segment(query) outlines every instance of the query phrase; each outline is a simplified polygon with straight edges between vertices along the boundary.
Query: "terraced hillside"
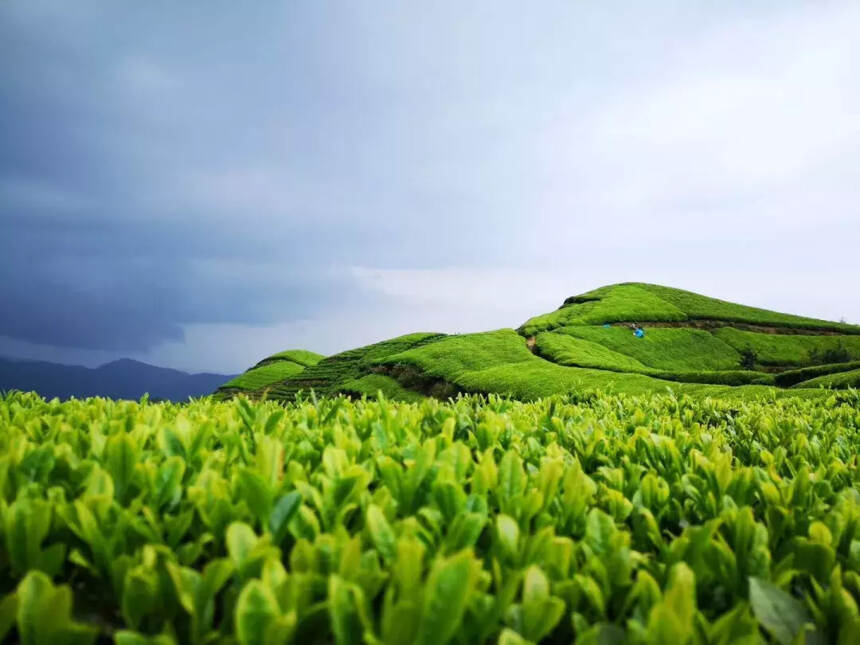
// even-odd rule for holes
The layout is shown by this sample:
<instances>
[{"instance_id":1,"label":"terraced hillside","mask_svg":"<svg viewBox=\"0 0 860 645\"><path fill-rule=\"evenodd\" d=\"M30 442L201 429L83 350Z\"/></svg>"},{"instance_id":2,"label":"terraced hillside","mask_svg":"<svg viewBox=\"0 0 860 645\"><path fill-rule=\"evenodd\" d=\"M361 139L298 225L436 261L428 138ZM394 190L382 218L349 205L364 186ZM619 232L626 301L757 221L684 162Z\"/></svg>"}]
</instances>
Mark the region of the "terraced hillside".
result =
<instances>
[{"instance_id":1,"label":"terraced hillside","mask_svg":"<svg viewBox=\"0 0 860 645\"><path fill-rule=\"evenodd\" d=\"M240 375L230 380L219 388L217 392L230 395L234 394L255 392L272 385L297 376L307 368L317 364L324 356L307 350L285 350L263 359Z\"/></svg>"},{"instance_id":2,"label":"terraced hillside","mask_svg":"<svg viewBox=\"0 0 860 645\"><path fill-rule=\"evenodd\" d=\"M341 393L357 396L382 391L392 399L408 400L428 395L443 398L456 393L497 393L527 400L560 393L582 392L596 389L639 394L671 389L692 394L727 397L762 393L816 396L822 387L856 387L860 370L860 326L790 315L724 301L673 288L639 283L609 285L566 300L558 310L531 318L518 328L463 335L414 334L337 354L291 371L263 371L274 357L270 357L219 390L221 397L241 391L252 395L291 400L301 391L325 395ZM645 336L637 337L633 332L634 323L642 326Z\"/></svg>"}]
</instances>

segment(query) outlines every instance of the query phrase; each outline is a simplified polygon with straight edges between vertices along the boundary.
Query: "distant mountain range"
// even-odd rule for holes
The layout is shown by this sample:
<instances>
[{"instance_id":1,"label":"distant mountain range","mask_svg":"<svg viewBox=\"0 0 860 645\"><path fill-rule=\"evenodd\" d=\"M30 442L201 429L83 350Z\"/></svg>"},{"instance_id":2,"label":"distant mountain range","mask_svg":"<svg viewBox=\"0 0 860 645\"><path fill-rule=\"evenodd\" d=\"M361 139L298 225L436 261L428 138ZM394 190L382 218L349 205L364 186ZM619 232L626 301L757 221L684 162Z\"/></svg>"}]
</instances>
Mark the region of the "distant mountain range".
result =
<instances>
[{"instance_id":1,"label":"distant mountain range","mask_svg":"<svg viewBox=\"0 0 860 645\"><path fill-rule=\"evenodd\" d=\"M173 369L159 367L129 359L120 359L95 368L59 364L48 362L0 358L0 391L15 389L25 391L34 391L47 398L60 398L100 396L116 399L138 399L145 393L149 393L151 399L183 401L190 397L207 395L234 376L208 373L191 374Z\"/></svg>"}]
</instances>

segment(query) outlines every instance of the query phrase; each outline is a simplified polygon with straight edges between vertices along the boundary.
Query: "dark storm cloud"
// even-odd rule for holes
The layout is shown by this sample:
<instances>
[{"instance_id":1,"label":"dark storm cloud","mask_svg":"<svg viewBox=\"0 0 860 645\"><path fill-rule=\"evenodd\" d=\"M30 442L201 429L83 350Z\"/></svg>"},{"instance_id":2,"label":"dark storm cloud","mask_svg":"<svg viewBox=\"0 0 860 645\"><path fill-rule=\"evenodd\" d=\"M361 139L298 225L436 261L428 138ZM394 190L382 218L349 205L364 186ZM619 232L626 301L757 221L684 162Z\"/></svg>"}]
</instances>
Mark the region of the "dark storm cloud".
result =
<instances>
[{"instance_id":1,"label":"dark storm cloud","mask_svg":"<svg viewBox=\"0 0 860 645\"><path fill-rule=\"evenodd\" d=\"M311 4L262 10L219 3L205 9L191 4L81 2L71 12L65 3L8 1L0 5L0 112L0 213L2 264L0 268L0 334L36 342L92 348L138 349L178 337L180 325L198 322L268 323L295 319L360 299L345 266L408 263L423 266L476 255L494 234L469 215L492 211L491 201L456 198L456 191L415 182L410 166L432 175L439 158L400 144L416 137L422 110L408 111L383 89L391 81L351 71L353 63L372 67L380 62L372 42L381 28L364 19L335 21ZM456 237L444 232L457 224Z\"/></svg>"},{"instance_id":2,"label":"dark storm cloud","mask_svg":"<svg viewBox=\"0 0 860 645\"><path fill-rule=\"evenodd\" d=\"M73 13L60 3L7 2L0 6L0 38L4 53L0 69L0 255L0 335L46 344L97 349L139 350L182 337L182 325L200 322L263 324L294 319L350 303L358 297L348 275L335 275L329 268L337 262L386 257L385 244L374 245L371 220L329 188L326 176L338 170L320 154L347 143L315 138L319 103L335 98L314 92L313 71L306 68L314 47L306 30L314 15L297 23L280 11L256 12L220 6L221 13L158 3L120 8L112 3L82 3Z\"/></svg>"},{"instance_id":3,"label":"dark storm cloud","mask_svg":"<svg viewBox=\"0 0 860 645\"><path fill-rule=\"evenodd\" d=\"M292 254L288 248L279 253L273 245L216 233L205 235L209 242L201 243L200 229L185 222L151 228L138 222L100 223L49 217L36 223L22 218L8 218L15 233L0 240L0 255L5 259L0 274L0 334L36 343L93 349L144 350L161 342L183 339L181 323L237 323L266 324L305 317L314 312L368 300L368 295L359 296L346 277L328 273L320 266L302 269L303 253L300 244ZM241 251L254 257L250 262L241 255ZM215 258L206 255L223 248Z\"/></svg>"}]
</instances>

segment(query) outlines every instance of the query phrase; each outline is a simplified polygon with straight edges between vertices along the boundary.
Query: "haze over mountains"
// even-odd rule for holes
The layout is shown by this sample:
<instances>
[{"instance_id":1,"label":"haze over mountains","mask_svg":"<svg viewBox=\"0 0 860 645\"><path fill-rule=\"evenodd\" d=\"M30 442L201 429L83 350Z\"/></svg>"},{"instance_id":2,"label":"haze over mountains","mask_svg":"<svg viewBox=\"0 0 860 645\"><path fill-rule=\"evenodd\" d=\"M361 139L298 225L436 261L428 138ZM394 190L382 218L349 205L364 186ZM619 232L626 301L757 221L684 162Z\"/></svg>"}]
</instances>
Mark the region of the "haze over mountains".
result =
<instances>
[{"instance_id":1,"label":"haze over mountains","mask_svg":"<svg viewBox=\"0 0 860 645\"><path fill-rule=\"evenodd\" d=\"M149 393L151 399L181 401L209 394L223 383L231 379L231 375L204 373L191 374L173 369L159 367L129 359L121 359L93 368L40 361L21 360L0 358L0 391L15 389L25 391L35 391L46 398L58 397L62 399L73 397L79 398L98 396L116 399L138 399L145 393Z\"/></svg>"}]
</instances>

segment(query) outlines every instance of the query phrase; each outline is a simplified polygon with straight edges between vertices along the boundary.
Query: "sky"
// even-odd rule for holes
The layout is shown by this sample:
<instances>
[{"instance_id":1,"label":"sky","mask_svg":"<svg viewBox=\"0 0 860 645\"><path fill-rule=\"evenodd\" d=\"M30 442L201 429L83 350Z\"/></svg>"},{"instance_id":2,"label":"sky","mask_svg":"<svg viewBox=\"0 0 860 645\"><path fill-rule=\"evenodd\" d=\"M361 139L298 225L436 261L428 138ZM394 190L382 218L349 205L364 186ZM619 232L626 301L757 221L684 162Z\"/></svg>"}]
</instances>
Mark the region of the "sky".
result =
<instances>
[{"instance_id":1,"label":"sky","mask_svg":"<svg viewBox=\"0 0 860 645\"><path fill-rule=\"evenodd\" d=\"M532 315L554 310L568 296L620 281L654 282L779 311L860 323L860 2L844 2L446 2L173 2L0 0L0 355L94 366L124 356L179 369L236 373L277 350L300 347L328 354L413 331L467 332L517 326Z\"/></svg>"}]
</instances>

